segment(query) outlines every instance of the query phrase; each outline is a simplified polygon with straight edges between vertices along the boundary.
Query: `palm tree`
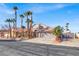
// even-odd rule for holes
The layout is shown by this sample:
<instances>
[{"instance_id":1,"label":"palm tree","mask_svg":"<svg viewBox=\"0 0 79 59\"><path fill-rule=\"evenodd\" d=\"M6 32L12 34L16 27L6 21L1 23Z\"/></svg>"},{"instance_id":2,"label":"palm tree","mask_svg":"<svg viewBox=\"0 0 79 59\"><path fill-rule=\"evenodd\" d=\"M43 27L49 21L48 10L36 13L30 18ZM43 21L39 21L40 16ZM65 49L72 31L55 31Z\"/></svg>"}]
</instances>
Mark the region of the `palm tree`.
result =
<instances>
[{"instance_id":1,"label":"palm tree","mask_svg":"<svg viewBox=\"0 0 79 59\"><path fill-rule=\"evenodd\" d=\"M15 28L15 18L12 18L11 20L13 25L12 28L13 31L11 32L13 33L12 37L14 38L15 30L14 32Z\"/></svg>"},{"instance_id":2,"label":"palm tree","mask_svg":"<svg viewBox=\"0 0 79 59\"><path fill-rule=\"evenodd\" d=\"M6 19L7 20L4 22L8 22L9 26L9 30L10 38L12 37L11 30L11 24L12 20L10 19Z\"/></svg>"},{"instance_id":3,"label":"palm tree","mask_svg":"<svg viewBox=\"0 0 79 59\"><path fill-rule=\"evenodd\" d=\"M24 14L27 18L27 35L29 39L30 37L30 28L29 23L30 19L28 17L32 15L32 12L30 11L25 12Z\"/></svg>"},{"instance_id":4,"label":"palm tree","mask_svg":"<svg viewBox=\"0 0 79 59\"><path fill-rule=\"evenodd\" d=\"M20 15L21 21L21 29L23 25L23 21L24 15Z\"/></svg>"},{"instance_id":5,"label":"palm tree","mask_svg":"<svg viewBox=\"0 0 79 59\"><path fill-rule=\"evenodd\" d=\"M32 17L30 21L29 20L30 26L30 38L32 38L32 26L33 22Z\"/></svg>"},{"instance_id":6,"label":"palm tree","mask_svg":"<svg viewBox=\"0 0 79 59\"><path fill-rule=\"evenodd\" d=\"M27 28L26 26L27 30L27 36L29 39L30 32L29 23L30 19L27 19L26 24L27 22Z\"/></svg>"},{"instance_id":7,"label":"palm tree","mask_svg":"<svg viewBox=\"0 0 79 59\"><path fill-rule=\"evenodd\" d=\"M33 24L32 16L32 12L30 10L29 14L30 13L31 18L29 22L30 24L29 23L30 27L30 38L32 38L32 22Z\"/></svg>"},{"instance_id":8,"label":"palm tree","mask_svg":"<svg viewBox=\"0 0 79 59\"><path fill-rule=\"evenodd\" d=\"M25 37L24 32L25 26L22 26L23 31L22 36Z\"/></svg>"},{"instance_id":9,"label":"palm tree","mask_svg":"<svg viewBox=\"0 0 79 59\"><path fill-rule=\"evenodd\" d=\"M22 33L21 37L23 37L23 21L24 15L20 15L21 21L21 33Z\"/></svg>"},{"instance_id":10,"label":"palm tree","mask_svg":"<svg viewBox=\"0 0 79 59\"><path fill-rule=\"evenodd\" d=\"M14 27L17 31L17 10L18 10L17 6L14 6L13 9L15 13L15 25ZM15 38L16 36L16 31L15 33Z\"/></svg>"},{"instance_id":11,"label":"palm tree","mask_svg":"<svg viewBox=\"0 0 79 59\"><path fill-rule=\"evenodd\" d=\"M60 42L61 41L62 29L60 26L58 26L53 29L53 33L56 37L56 41Z\"/></svg>"}]
</instances>

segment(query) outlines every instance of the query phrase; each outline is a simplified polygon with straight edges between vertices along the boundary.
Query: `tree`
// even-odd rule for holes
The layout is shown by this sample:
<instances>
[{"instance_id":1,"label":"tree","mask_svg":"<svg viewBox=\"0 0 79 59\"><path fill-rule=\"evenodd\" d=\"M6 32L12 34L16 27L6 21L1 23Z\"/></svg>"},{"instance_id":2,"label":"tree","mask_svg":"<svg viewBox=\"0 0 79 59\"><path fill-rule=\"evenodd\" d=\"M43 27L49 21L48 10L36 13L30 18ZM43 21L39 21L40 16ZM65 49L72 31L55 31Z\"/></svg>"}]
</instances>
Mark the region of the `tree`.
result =
<instances>
[{"instance_id":1,"label":"tree","mask_svg":"<svg viewBox=\"0 0 79 59\"><path fill-rule=\"evenodd\" d=\"M24 38L24 32L25 26L22 26L23 31L22 35Z\"/></svg>"},{"instance_id":2,"label":"tree","mask_svg":"<svg viewBox=\"0 0 79 59\"><path fill-rule=\"evenodd\" d=\"M22 33L21 37L23 37L23 21L24 15L21 14L20 16L21 20L21 35Z\"/></svg>"},{"instance_id":3,"label":"tree","mask_svg":"<svg viewBox=\"0 0 79 59\"><path fill-rule=\"evenodd\" d=\"M29 24L30 26L29 22L30 22L29 16L31 16L32 18L31 14L32 16L32 12L30 11L25 12L24 14L27 18L27 35L29 39L30 37L30 27Z\"/></svg>"},{"instance_id":4,"label":"tree","mask_svg":"<svg viewBox=\"0 0 79 59\"><path fill-rule=\"evenodd\" d=\"M53 33L56 37L56 41L60 42L61 41L62 29L60 26L58 26L53 29Z\"/></svg>"},{"instance_id":5,"label":"tree","mask_svg":"<svg viewBox=\"0 0 79 59\"><path fill-rule=\"evenodd\" d=\"M17 6L14 6L13 9L15 13L15 23L13 24L15 24L14 28L16 29L14 30L17 30L17 10L18 10ZM15 33L15 38L16 36L16 32Z\"/></svg>"},{"instance_id":6,"label":"tree","mask_svg":"<svg viewBox=\"0 0 79 59\"><path fill-rule=\"evenodd\" d=\"M33 22L32 19L29 21L30 25L30 38L32 38L32 26Z\"/></svg>"},{"instance_id":7,"label":"tree","mask_svg":"<svg viewBox=\"0 0 79 59\"><path fill-rule=\"evenodd\" d=\"M31 18L29 22L30 24L30 38L32 38L32 26L33 22L32 17L32 12L30 12L30 14Z\"/></svg>"},{"instance_id":8,"label":"tree","mask_svg":"<svg viewBox=\"0 0 79 59\"><path fill-rule=\"evenodd\" d=\"M14 39L15 35L15 20L16 22L15 18L12 18L11 20L13 25L12 28L13 31L12 32L13 34L12 36Z\"/></svg>"},{"instance_id":9,"label":"tree","mask_svg":"<svg viewBox=\"0 0 79 59\"><path fill-rule=\"evenodd\" d=\"M23 21L24 15L21 14L20 16L21 20L21 29L23 25Z\"/></svg>"},{"instance_id":10,"label":"tree","mask_svg":"<svg viewBox=\"0 0 79 59\"><path fill-rule=\"evenodd\" d=\"M11 19L6 19L5 23L6 22L8 22L9 26L9 30L10 38L12 37L11 29L11 25L12 21Z\"/></svg>"}]
</instances>

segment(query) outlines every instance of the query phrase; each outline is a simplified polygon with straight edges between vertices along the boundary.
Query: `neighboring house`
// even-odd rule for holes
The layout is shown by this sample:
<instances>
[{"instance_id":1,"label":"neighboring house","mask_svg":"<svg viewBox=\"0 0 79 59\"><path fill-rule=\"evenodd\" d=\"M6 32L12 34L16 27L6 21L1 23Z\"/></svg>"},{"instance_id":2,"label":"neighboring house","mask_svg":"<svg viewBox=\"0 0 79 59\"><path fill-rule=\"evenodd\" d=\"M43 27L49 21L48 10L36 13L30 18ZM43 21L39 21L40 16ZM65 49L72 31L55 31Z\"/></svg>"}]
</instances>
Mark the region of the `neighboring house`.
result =
<instances>
[{"instance_id":1,"label":"neighboring house","mask_svg":"<svg viewBox=\"0 0 79 59\"><path fill-rule=\"evenodd\" d=\"M78 38L79 40L79 32L75 34L76 38Z\"/></svg>"},{"instance_id":2,"label":"neighboring house","mask_svg":"<svg viewBox=\"0 0 79 59\"><path fill-rule=\"evenodd\" d=\"M3 37L8 38L9 37L8 30L0 30L0 38L5 38Z\"/></svg>"},{"instance_id":3,"label":"neighboring house","mask_svg":"<svg viewBox=\"0 0 79 59\"><path fill-rule=\"evenodd\" d=\"M68 32L66 32L62 34L62 40L69 40L74 39L74 33Z\"/></svg>"},{"instance_id":4,"label":"neighboring house","mask_svg":"<svg viewBox=\"0 0 79 59\"><path fill-rule=\"evenodd\" d=\"M37 37L42 37L46 34L48 33L52 33L52 28L43 24L35 24L32 29L33 29L34 35Z\"/></svg>"}]
</instances>

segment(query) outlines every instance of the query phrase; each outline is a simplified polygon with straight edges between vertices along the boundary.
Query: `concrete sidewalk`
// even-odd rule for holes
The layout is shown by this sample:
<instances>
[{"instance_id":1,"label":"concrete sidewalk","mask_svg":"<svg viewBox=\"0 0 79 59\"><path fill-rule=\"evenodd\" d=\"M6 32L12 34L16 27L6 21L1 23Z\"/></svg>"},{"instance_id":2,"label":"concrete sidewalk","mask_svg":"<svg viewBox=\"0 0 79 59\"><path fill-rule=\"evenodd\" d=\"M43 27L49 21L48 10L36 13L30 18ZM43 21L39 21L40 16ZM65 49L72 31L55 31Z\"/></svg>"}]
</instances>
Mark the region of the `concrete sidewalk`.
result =
<instances>
[{"instance_id":1,"label":"concrete sidewalk","mask_svg":"<svg viewBox=\"0 0 79 59\"><path fill-rule=\"evenodd\" d=\"M26 40L28 39L24 40L22 40L22 42L26 42L39 43L46 44L57 45L66 46L79 47L79 39L72 39L69 41L63 41L60 43L55 42L55 39L54 38L48 39L50 38L36 38L32 39Z\"/></svg>"}]
</instances>

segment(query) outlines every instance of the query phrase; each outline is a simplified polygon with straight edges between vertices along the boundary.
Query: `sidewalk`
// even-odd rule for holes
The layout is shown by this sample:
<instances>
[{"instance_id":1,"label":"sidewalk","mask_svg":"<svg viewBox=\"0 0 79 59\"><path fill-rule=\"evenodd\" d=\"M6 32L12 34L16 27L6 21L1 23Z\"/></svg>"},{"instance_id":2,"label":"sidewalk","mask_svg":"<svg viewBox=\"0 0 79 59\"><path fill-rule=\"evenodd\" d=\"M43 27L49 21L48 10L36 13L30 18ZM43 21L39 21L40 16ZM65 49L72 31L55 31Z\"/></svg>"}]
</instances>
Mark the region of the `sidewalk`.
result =
<instances>
[{"instance_id":1,"label":"sidewalk","mask_svg":"<svg viewBox=\"0 0 79 59\"><path fill-rule=\"evenodd\" d=\"M69 46L75 47L79 47L79 39L71 39L71 41L64 41L60 43L55 42L54 38L49 39L47 38L33 38L35 39L24 40L21 42L27 42L38 43L47 44L56 45Z\"/></svg>"}]
</instances>

